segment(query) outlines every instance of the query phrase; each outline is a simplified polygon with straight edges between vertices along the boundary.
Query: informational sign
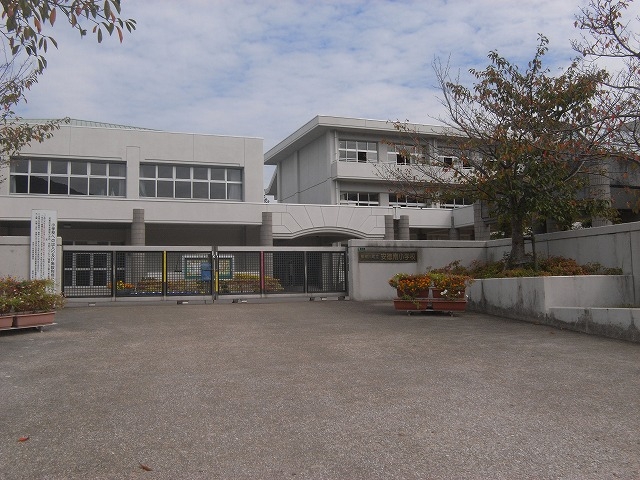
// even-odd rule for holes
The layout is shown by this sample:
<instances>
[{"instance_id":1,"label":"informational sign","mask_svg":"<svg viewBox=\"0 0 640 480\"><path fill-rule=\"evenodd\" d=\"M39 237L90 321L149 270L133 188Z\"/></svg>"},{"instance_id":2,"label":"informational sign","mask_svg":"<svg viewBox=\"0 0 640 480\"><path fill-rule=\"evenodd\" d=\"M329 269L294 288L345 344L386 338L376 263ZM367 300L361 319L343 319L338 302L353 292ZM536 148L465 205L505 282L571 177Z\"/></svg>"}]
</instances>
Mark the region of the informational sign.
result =
<instances>
[{"instance_id":1,"label":"informational sign","mask_svg":"<svg viewBox=\"0 0 640 480\"><path fill-rule=\"evenodd\" d=\"M31 221L30 262L30 279L51 279L55 281L56 277L56 259L57 247L56 243L57 235L57 212L48 210L32 210Z\"/></svg>"},{"instance_id":2,"label":"informational sign","mask_svg":"<svg viewBox=\"0 0 640 480\"><path fill-rule=\"evenodd\" d=\"M358 251L358 261L361 263L387 263L410 262L418 262L417 251Z\"/></svg>"}]
</instances>

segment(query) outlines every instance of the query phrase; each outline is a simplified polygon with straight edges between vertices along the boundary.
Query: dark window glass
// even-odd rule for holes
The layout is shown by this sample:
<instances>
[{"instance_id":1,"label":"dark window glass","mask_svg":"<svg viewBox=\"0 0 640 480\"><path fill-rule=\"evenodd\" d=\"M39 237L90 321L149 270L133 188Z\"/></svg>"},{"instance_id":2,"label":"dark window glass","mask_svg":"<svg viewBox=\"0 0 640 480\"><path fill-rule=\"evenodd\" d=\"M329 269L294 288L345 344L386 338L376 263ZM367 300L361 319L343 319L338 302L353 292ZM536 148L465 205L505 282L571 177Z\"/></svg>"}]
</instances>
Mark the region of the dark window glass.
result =
<instances>
[{"instance_id":1,"label":"dark window glass","mask_svg":"<svg viewBox=\"0 0 640 480\"><path fill-rule=\"evenodd\" d=\"M223 168L211 168L211 180L225 180L225 169Z\"/></svg>"},{"instance_id":2,"label":"dark window glass","mask_svg":"<svg viewBox=\"0 0 640 480\"><path fill-rule=\"evenodd\" d=\"M185 182L175 181L175 198L191 198L191 182Z\"/></svg>"},{"instance_id":3,"label":"dark window glass","mask_svg":"<svg viewBox=\"0 0 640 480\"><path fill-rule=\"evenodd\" d=\"M107 164L103 163L91 163L91 175L100 176L106 176L107 172Z\"/></svg>"},{"instance_id":4,"label":"dark window glass","mask_svg":"<svg viewBox=\"0 0 640 480\"><path fill-rule=\"evenodd\" d=\"M53 161L52 159L51 164L51 173L54 174L67 174L68 172L68 162L66 161Z\"/></svg>"},{"instance_id":5,"label":"dark window glass","mask_svg":"<svg viewBox=\"0 0 640 480\"><path fill-rule=\"evenodd\" d=\"M89 183L89 195L107 196L107 178L90 178Z\"/></svg>"},{"instance_id":6,"label":"dark window glass","mask_svg":"<svg viewBox=\"0 0 640 480\"><path fill-rule=\"evenodd\" d=\"M226 193L225 184L221 183L211 183L210 186L210 198L213 199L226 199Z\"/></svg>"},{"instance_id":7,"label":"dark window glass","mask_svg":"<svg viewBox=\"0 0 640 480\"><path fill-rule=\"evenodd\" d=\"M227 180L229 181L233 181L240 182L242 179L241 170L235 169L228 169L227 172Z\"/></svg>"},{"instance_id":8,"label":"dark window glass","mask_svg":"<svg viewBox=\"0 0 640 480\"><path fill-rule=\"evenodd\" d=\"M88 165L86 162L71 162L71 174L76 175L87 175Z\"/></svg>"},{"instance_id":9,"label":"dark window glass","mask_svg":"<svg viewBox=\"0 0 640 480\"><path fill-rule=\"evenodd\" d=\"M193 182L193 198L205 199L209 199L209 184L204 182Z\"/></svg>"},{"instance_id":10,"label":"dark window glass","mask_svg":"<svg viewBox=\"0 0 640 480\"><path fill-rule=\"evenodd\" d=\"M32 160L31 163L31 173L47 173L48 171L48 161L37 160Z\"/></svg>"},{"instance_id":11,"label":"dark window glass","mask_svg":"<svg viewBox=\"0 0 640 480\"><path fill-rule=\"evenodd\" d=\"M141 165L140 168L140 177L147 178L156 178L156 169L155 165Z\"/></svg>"},{"instance_id":12,"label":"dark window glass","mask_svg":"<svg viewBox=\"0 0 640 480\"><path fill-rule=\"evenodd\" d=\"M17 176L19 175L13 176L12 174L11 181L11 193L28 193L29 180L29 176Z\"/></svg>"},{"instance_id":13,"label":"dark window glass","mask_svg":"<svg viewBox=\"0 0 640 480\"><path fill-rule=\"evenodd\" d=\"M195 179L208 180L208 171L209 169L205 167L193 167L193 178Z\"/></svg>"},{"instance_id":14,"label":"dark window glass","mask_svg":"<svg viewBox=\"0 0 640 480\"><path fill-rule=\"evenodd\" d=\"M229 184L228 187L228 199L233 200L242 200L242 185L238 184Z\"/></svg>"},{"instance_id":15,"label":"dark window glass","mask_svg":"<svg viewBox=\"0 0 640 480\"><path fill-rule=\"evenodd\" d=\"M157 181L157 197L168 198L173 198L173 181Z\"/></svg>"},{"instance_id":16,"label":"dark window glass","mask_svg":"<svg viewBox=\"0 0 640 480\"><path fill-rule=\"evenodd\" d=\"M49 192L51 194L61 194L68 195L68 177L50 177Z\"/></svg>"},{"instance_id":17,"label":"dark window glass","mask_svg":"<svg viewBox=\"0 0 640 480\"><path fill-rule=\"evenodd\" d=\"M117 179L109 178L109 196L114 196L125 197L125 180L121 179Z\"/></svg>"},{"instance_id":18,"label":"dark window glass","mask_svg":"<svg viewBox=\"0 0 640 480\"><path fill-rule=\"evenodd\" d=\"M139 193L140 197L155 197L156 195L155 184L155 180L140 180L140 189Z\"/></svg>"},{"instance_id":19,"label":"dark window glass","mask_svg":"<svg viewBox=\"0 0 640 480\"><path fill-rule=\"evenodd\" d=\"M48 177L40 177L31 175L29 178L29 192L36 194L48 194Z\"/></svg>"},{"instance_id":20,"label":"dark window glass","mask_svg":"<svg viewBox=\"0 0 640 480\"><path fill-rule=\"evenodd\" d=\"M158 178L173 178L173 167L171 166L162 165L158 165Z\"/></svg>"},{"instance_id":21,"label":"dark window glass","mask_svg":"<svg viewBox=\"0 0 640 480\"><path fill-rule=\"evenodd\" d=\"M191 177L191 169L190 167L186 167L176 166L176 178L181 179L190 179Z\"/></svg>"},{"instance_id":22,"label":"dark window glass","mask_svg":"<svg viewBox=\"0 0 640 480\"><path fill-rule=\"evenodd\" d=\"M88 195L88 178L84 177L79 177L77 178L71 177L70 182L70 195Z\"/></svg>"},{"instance_id":23,"label":"dark window glass","mask_svg":"<svg viewBox=\"0 0 640 480\"><path fill-rule=\"evenodd\" d=\"M125 177L126 175L126 168L124 164L118 163L113 163L109 165L109 175L112 176L121 177Z\"/></svg>"},{"instance_id":24,"label":"dark window glass","mask_svg":"<svg viewBox=\"0 0 640 480\"><path fill-rule=\"evenodd\" d=\"M13 159L12 158L10 166L11 165L10 171L13 173L28 173L29 161L25 159Z\"/></svg>"}]
</instances>

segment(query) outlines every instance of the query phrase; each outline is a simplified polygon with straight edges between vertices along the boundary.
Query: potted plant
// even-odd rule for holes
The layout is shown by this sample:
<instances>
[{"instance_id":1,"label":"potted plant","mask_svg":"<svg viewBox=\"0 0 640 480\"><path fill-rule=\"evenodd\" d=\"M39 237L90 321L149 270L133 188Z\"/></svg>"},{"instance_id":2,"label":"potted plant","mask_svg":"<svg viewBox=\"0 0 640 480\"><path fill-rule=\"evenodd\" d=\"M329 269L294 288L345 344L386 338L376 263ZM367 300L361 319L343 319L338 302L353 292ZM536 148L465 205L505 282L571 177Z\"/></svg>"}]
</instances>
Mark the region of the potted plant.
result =
<instances>
[{"instance_id":1,"label":"potted plant","mask_svg":"<svg viewBox=\"0 0 640 480\"><path fill-rule=\"evenodd\" d=\"M14 313L13 323L12 327L25 327L36 326L53 323L56 308L61 308L64 304L64 297L60 294L54 292L54 285L53 280L38 279L30 280L16 281L11 296L12 309Z\"/></svg>"},{"instance_id":2,"label":"potted plant","mask_svg":"<svg viewBox=\"0 0 640 480\"><path fill-rule=\"evenodd\" d=\"M394 305L397 310L425 310L428 306L429 289L432 282L430 275L426 273L422 274L410 274L400 273L393 276L388 282L390 286L396 289L398 298L394 299Z\"/></svg>"},{"instance_id":3,"label":"potted plant","mask_svg":"<svg viewBox=\"0 0 640 480\"><path fill-rule=\"evenodd\" d=\"M433 284L432 295L432 308L435 310L442 310L446 311L457 310L466 310L466 299L465 295L466 287L474 280L466 275L443 272L431 272Z\"/></svg>"}]
</instances>

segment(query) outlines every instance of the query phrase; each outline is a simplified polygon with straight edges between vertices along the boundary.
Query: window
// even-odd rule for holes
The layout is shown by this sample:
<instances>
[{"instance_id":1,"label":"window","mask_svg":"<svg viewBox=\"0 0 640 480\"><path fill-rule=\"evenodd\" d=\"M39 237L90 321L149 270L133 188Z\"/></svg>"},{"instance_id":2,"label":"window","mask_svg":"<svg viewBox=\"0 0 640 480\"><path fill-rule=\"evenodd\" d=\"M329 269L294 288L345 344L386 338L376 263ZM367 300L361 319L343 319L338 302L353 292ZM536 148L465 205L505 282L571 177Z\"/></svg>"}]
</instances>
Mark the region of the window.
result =
<instances>
[{"instance_id":1,"label":"window","mask_svg":"<svg viewBox=\"0 0 640 480\"><path fill-rule=\"evenodd\" d=\"M422 207L426 207L427 203L420 201L414 197L406 196L398 194L389 194L389 206L407 207L416 208Z\"/></svg>"},{"instance_id":2,"label":"window","mask_svg":"<svg viewBox=\"0 0 640 480\"><path fill-rule=\"evenodd\" d=\"M340 196L340 204L345 205L368 206L379 206L379 194L375 193L346 192L342 192Z\"/></svg>"},{"instance_id":3,"label":"window","mask_svg":"<svg viewBox=\"0 0 640 480\"><path fill-rule=\"evenodd\" d=\"M448 208L448 209L461 207L462 206L470 205L474 202L469 201L469 200L462 197L457 198L447 198L441 199L440 204L440 208Z\"/></svg>"},{"instance_id":4,"label":"window","mask_svg":"<svg viewBox=\"0 0 640 480\"><path fill-rule=\"evenodd\" d=\"M184 165L175 165L142 163L140 167L140 176L139 189L141 197L226 200L237 200L242 201L243 195L242 170L238 168L192 166Z\"/></svg>"},{"instance_id":5,"label":"window","mask_svg":"<svg viewBox=\"0 0 640 480\"><path fill-rule=\"evenodd\" d=\"M340 140L339 143L339 161L366 163L377 163L378 161L377 142L345 140Z\"/></svg>"},{"instance_id":6,"label":"window","mask_svg":"<svg viewBox=\"0 0 640 480\"><path fill-rule=\"evenodd\" d=\"M403 165L421 163L425 163L427 156L426 147L395 145L389 145L388 149L387 160L390 163L395 163L399 165Z\"/></svg>"},{"instance_id":7,"label":"window","mask_svg":"<svg viewBox=\"0 0 640 480\"><path fill-rule=\"evenodd\" d=\"M13 158L10 163L10 193L25 194L98 196L125 197L126 193L126 165L122 162L107 162L48 159Z\"/></svg>"}]
</instances>

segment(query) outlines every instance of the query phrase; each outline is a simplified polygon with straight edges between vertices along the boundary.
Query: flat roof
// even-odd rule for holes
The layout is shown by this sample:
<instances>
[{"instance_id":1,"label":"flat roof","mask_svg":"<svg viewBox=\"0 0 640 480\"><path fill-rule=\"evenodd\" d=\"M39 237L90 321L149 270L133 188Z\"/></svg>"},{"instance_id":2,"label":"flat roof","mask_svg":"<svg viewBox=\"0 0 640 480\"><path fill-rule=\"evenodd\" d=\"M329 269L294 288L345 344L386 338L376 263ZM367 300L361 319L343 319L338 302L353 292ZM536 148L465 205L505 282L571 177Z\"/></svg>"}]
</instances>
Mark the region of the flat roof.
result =
<instances>
[{"instance_id":1,"label":"flat roof","mask_svg":"<svg viewBox=\"0 0 640 480\"><path fill-rule=\"evenodd\" d=\"M270 165L276 164L304 145L314 140L330 130L337 129L343 131L360 132L364 133L379 132L401 135L394 126L394 122L390 121L330 116L318 115L266 152L264 158L264 163ZM418 133L422 134L440 136L453 133L453 129L445 126L407 123L408 127Z\"/></svg>"}]
</instances>

